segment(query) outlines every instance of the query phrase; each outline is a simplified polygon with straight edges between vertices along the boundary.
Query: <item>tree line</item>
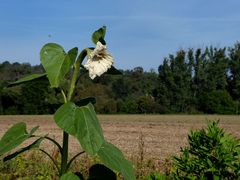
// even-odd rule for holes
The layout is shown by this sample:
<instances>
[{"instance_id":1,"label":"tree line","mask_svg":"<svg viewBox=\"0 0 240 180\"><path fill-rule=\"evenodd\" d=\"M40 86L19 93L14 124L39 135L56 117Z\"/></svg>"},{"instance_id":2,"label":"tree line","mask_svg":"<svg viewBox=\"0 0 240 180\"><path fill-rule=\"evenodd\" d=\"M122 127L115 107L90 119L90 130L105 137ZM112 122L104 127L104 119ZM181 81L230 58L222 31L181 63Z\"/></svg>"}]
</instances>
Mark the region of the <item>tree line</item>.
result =
<instances>
[{"instance_id":1,"label":"tree line","mask_svg":"<svg viewBox=\"0 0 240 180\"><path fill-rule=\"evenodd\" d=\"M157 72L151 70L147 72L141 67L137 67L131 70L120 70L122 75L106 75L96 78L92 81L87 74L79 78L75 100L79 102L81 98L95 96L96 100L95 108L98 113L129 113L133 114L142 113L154 113L158 114L171 113L187 113L192 114L205 113L212 114L216 113L221 114L239 114L240 108L240 44L238 41L234 46L230 47L218 48L210 46L205 48L192 49L184 50L182 49L164 59ZM27 63L10 63L7 61L0 63L0 114L53 114L62 102L61 92L57 89L51 89L46 78L42 78L38 80L12 87L8 87L9 82L15 81L28 74L45 72L41 65L33 66ZM67 86L69 82L67 81L62 84Z\"/></svg>"}]
</instances>

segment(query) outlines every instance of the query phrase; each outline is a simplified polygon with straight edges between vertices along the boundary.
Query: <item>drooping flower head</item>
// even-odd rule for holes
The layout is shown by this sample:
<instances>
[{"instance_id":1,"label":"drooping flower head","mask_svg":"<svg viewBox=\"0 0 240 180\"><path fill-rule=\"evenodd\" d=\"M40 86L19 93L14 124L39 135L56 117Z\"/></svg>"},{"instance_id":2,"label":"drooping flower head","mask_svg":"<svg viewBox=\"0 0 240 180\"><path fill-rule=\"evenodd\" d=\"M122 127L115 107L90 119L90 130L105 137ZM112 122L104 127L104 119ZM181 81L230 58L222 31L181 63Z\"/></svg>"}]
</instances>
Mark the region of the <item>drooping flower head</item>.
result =
<instances>
[{"instance_id":1,"label":"drooping flower head","mask_svg":"<svg viewBox=\"0 0 240 180\"><path fill-rule=\"evenodd\" d=\"M99 41L98 41L95 48L90 54L86 63L84 66L89 72L89 75L91 79L93 79L97 76L100 76L108 70L112 65L114 61L112 55L109 53L107 51L106 45L104 45Z\"/></svg>"}]
</instances>

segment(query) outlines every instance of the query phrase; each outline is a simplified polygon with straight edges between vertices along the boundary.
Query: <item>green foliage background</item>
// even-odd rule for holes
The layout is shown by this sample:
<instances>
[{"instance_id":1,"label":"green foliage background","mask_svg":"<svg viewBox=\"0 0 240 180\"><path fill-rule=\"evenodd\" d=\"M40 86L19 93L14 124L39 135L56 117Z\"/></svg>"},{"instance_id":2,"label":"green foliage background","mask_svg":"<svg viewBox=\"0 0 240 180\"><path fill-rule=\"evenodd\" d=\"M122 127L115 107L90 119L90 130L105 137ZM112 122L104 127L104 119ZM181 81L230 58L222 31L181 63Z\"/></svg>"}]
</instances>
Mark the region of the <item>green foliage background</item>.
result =
<instances>
[{"instance_id":1,"label":"green foliage background","mask_svg":"<svg viewBox=\"0 0 240 180\"><path fill-rule=\"evenodd\" d=\"M158 72L152 71L145 72L142 67L137 67L131 70L121 70L122 75L111 76L105 75L91 80L85 76L80 78L77 85L78 92L76 92L74 101L78 101L82 98L89 96L94 96L98 99L95 108L98 113L110 114L119 113L129 113L133 114L140 113L189 113L194 114L198 113L219 114L239 114L240 104L240 43L236 43L233 47L223 48L206 47L205 49L197 49L179 50L175 55L171 54L163 60L163 63L158 67ZM13 82L26 75L33 73L43 73L43 66L31 66L30 64L10 63L6 61L0 64L0 114L53 114L61 104L61 94L58 90L51 88L45 76L43 76L40 81L34 81L20 85L6 88L9 82ZM62 87L67 82L60 82Z\"/></svg>"}]
</instances>

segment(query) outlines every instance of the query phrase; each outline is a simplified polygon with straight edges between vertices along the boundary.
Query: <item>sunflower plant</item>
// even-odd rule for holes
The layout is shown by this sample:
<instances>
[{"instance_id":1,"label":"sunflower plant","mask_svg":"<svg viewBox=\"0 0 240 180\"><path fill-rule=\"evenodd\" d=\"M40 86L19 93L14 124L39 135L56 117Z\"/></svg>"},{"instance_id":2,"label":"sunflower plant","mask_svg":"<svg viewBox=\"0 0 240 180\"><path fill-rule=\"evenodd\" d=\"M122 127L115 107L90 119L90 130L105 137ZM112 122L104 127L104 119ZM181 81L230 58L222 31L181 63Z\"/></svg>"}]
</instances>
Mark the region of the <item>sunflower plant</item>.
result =
<instances>
[{"instance_id":1,"label":"sunflower plant","mask_svg":"<svg viewBox=\"0 0 240 180\"><path fill-rule=\"evenodd\" d=\"M61 92L63 99L63 103L54 114L54 119L56 124L63 132L63 139L61 144L47 135L41 136L35 134L38 128L39 127L34 127L29 133L27 130L26 123L22 122L16 124L6 131L0 141L0 156L3 156L3 161L7 161L28 150L35 148L37 148L47 155L53 162L57 170L60 179L83 179L81 172L75 173L69 172L70 165L78 156L84 153L94 156L98 156L103 165L97 165L91 168L92 170L97 169L95 174L93 170L93 173L89 175L95 178L108 177L104 173L109 171L100 170L102 169L110 168L111 173L116 172L120 172L124 178L130 180L135 179L133 166L124 156L122 152L115 146L107 141L104 137L103 132L95 112L93 104L96 98L92 97L83 99L77 103L72 102L76 84L78 81L79 77L85 73L89 73L89 77L92 79L105 73L112 74L117 74L120 72L112 66L114 61L112 55L107 51L106 40L105 42L106 27L104 26L96 30L92 35L92 40L96 47L85 48L79 53L76 47L67 52L59 45L55 43L49 43L43 46L40 52L40 57L41 63L45 71L43 74L33 74L26 77L22 78L15 82L10 84L12 86L46 77L49 81L51 88L58 88ZM47 152L39 147L43 140L47 140L53 143L59 150L61 157L60 164ZM70 135L74 137L78 140L83 151L78 153L70 158L68 152ZM17 149L18 146L30 138L34 138L33 142L27 146ZM67 88L65 88L66 80L67 82L66 74L71 77ZM83 63L85 58L87 63Z\"/></svg>"}]
</instances>

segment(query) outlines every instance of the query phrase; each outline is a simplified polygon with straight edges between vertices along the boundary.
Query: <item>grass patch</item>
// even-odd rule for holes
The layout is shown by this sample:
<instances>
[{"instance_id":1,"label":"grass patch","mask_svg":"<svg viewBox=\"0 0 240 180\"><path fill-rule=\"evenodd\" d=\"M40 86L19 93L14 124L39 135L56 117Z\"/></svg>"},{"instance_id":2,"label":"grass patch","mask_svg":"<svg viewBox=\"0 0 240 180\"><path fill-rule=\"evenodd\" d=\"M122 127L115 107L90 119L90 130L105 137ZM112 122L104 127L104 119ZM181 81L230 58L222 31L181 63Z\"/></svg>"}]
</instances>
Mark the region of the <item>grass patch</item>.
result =
<instances>
[{"instance_id":1,"label":"grass patch","mask_svg":"<svg viewBox=\"0 0 240 180\"><path fill-rule=\"evenodd\" d=\"M44 155L37 151L33 151L31 152L25 153L11 160L4 163L0 160L0 179L10 180L14 179L29 180L47 180L58 179L56 170L55 170L53 165L51 161L47 159ZM134 164L136 168L136 179L146 179L151 174L160 173L158 172L167 173L171 168L171 163L168 164L169 160L163 161L155 161L151 159L144 159L140 161L141 157L135 156L130 159ZM88 170L92 165L100 162L98 158L92 158L86 155L83 155L75 161L71 166L71 172L80 172L85 176L83 177L88 177ZM118 175L118 179L123 179L119 173Z\"/></svg>"}]
</instances>

